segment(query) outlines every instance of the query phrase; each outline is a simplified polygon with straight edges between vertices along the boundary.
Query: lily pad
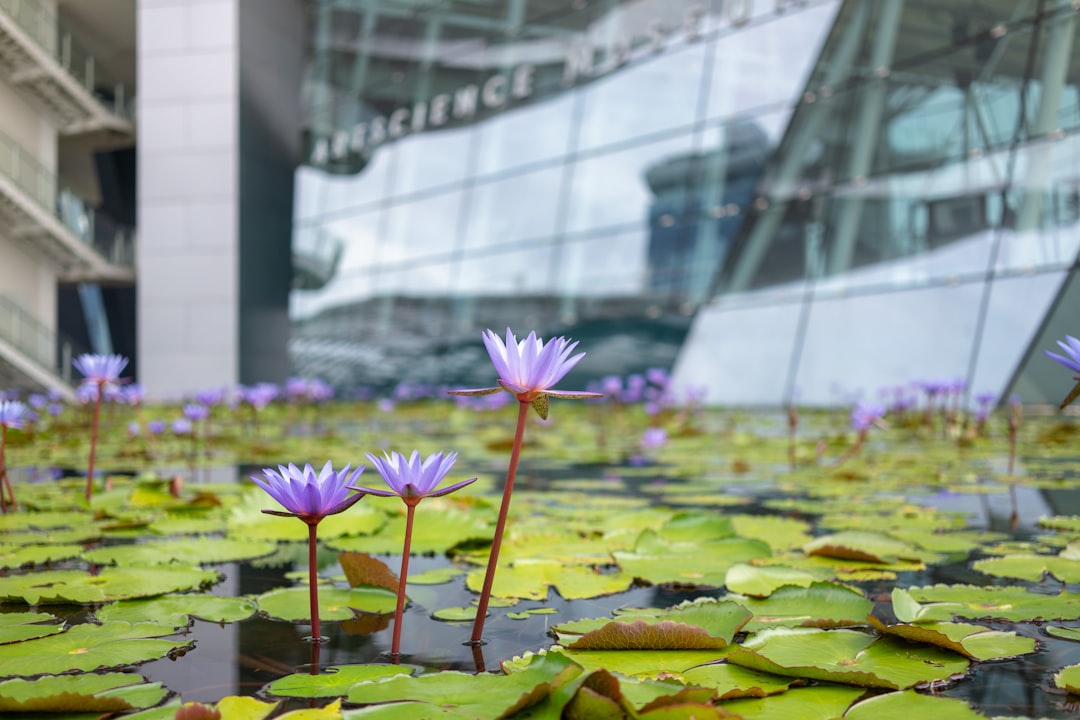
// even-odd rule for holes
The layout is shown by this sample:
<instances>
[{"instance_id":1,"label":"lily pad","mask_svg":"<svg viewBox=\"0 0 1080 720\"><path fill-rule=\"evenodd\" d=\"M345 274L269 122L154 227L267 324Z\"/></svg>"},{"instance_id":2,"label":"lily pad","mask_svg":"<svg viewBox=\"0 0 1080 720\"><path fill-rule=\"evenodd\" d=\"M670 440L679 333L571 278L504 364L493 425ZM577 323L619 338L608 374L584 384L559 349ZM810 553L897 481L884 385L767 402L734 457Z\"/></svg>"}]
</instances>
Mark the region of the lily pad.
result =
<instances>
[{"instance_id":1,"label":"lily pad","mask_svg":"<svg viewBox=\"0 0 1080 720\"><path fill-rule=\"evenodd\" d=\"M882 694L857 703L844 715L844 720L908 720L913 717L927 717L936 720L986 720L987 716L975 711L964 701L954 698L921 694L912 690Z\"/></svg>"},{"instance_id":2,"label":"lily pad","mask_svg":"<svg viewBox=\"0 0 1080 720\"><path fill-rule=\"evenodd\" d=\"M894 588L892 595L893 611L899 621L906 622L950 621L955 617L974 619L988 618L1021 621L1039 619L1074 619L1080 617L1080 595L1064 592L1054 595L1029 592L1021 587L950 585L936 585L910 588Z\"/></svg>"},{"instance_id":3,"label":"lily pad","mask_svg":"<svg viewBox=\"0 0 1080 720\"><path fill-rule=\"evenodd\" d=\"M818 555L845 560L855 560L874 563L890 563L900 560L920 560L920 552L903 541L878 533L866 531L843 531L814 539L803 546L803 551L810 556Z\"/></svg>"},{"instance_id":4,"label":"lily pad","mask_svg":"<svg viewBox=\"0 0 1080 720\"><path fill-rule=\"evenodd\" d=\"M64 631L65 625L54 616L48 613L32 612L12 612L10 613L0 613L0 645L51 635Z\"/></svg>"},{"instance_id":5,"label":"lily pad","mask_svg":"<svg viewBox=\"0 0 1080 720\"><path fill-rule=\"evenodd\" d=\"M728 571L724 582L730 592L759 598L767 597L779 588L788 585L807 587L816 581L828 579L820 573L816 575L808 571L782 566L755 566L744 563L734 564Z\"/></svg>"},{"instance_id":6,"label":"lily pad","mask_svg":"<svg viewBox=\"0 0 1080 720\"><path fill-rule=\"evenodd\" d=\"M281 697L321 698L345 696L353 685L359 682L401 675L412 675L413 669L408 666L376 664L348 665L327 668L318 675L299 673L286 676L272 682L264 689L268 694Z\"/></svg>"},{"instance_id":7,"label":"lily pad","mask_svg":"<svg viewBox=\"0 0 1080 720\"><path fill-rule=\"evenodd\" d=\"M415 524L411 544L411 552L416 555L429 552L444 553L468 541L490 542L494 528L478 517L450 508L437 508L421 507L417 517L422 519ZM403 520L386 523L378 532L368 535L328 540L326 544L335 550L379 554L400 554L403 548L405 524Z\"/></svg>"},{"instance_id":8,"label":"lily pad","mask_svg":"<svg viewBox=\"0 0 1080 720\"><path fill-rule=\"evenodd\" d=\"M1080 664L1074 664L1062 668L1053 675L1054 682L1057 687L1064 689L1071 693L1080 695Z\"/></svg>"},{"instance_id":9,"label":"lily pad","mask_svg":"<svg viewBox=\"0 0 1080 720\"><path fill-rule=\"evenodd\" d=\"M32 565L39 565L83 556L83 548L79 545L31 545L21 546L6 544L0 544L0 569L9 569Z\"/></svg>"},{"instance_id":10,"label":"lily pad","mask_svg":"<svg viewBox=\"0 0 1080 720\"><path fill-rule=\"evenodd\" d=\"M632 552L614 552L613 556L620 567L629 576L654 584L672 584L686 586L706 586L719 587L723 585L728 571L735 564L771 556L771 550L768 545L758 540L735 538L696 544L692 553L659 543L646 536L647 530Z\"/></svg>"},{"instance_id":11,"label":"lily pad","mask_svg":"<svg viewBox=\"0 0 1080 720\"><path fill-rule=\"evenodd\" d=\"M119 620L130 622L152 621L182 627L187 625L190 617L218 623L237 622L251 617L256 611L256 604L248 598L195 594L178 594L161 596L145 600L121 601L101 608L94 613L99 620L105 622Z\"/></svg>"},{"instance_id":12,"label":"lily pad","mask_svg":"<svg viewBox=\"0 0 1080 720\"><path fill-rule=\"evenodd\" d=\"M763 699L738 699L722 702L720 707L746 720L831 720L842 717L849 706L864 693L863 689L840 686L824 685L802 688L794 688L787 692Z\"/></svg>"},{"instance_id":13,"label":"lily pad","mask_svg":"<svg viewBox=\"0 0 1080 720\"><path fill-rule=\"evenodd\" d=\"M105 568L95 575L84 571L70 570L45 571L29 574L0 577L0 600L11 602L23 602L33 605L60 603L97 603L130 598L154 596L177 591L193 589L214 583L221 577L216 571L191 568L151 567L143 568L126 567L122 568Z\"/></svg>"},{"instance_id":14,"label":"lily pad","mask_svg":"<svg viewBox=\"0 0 1080 720\"><path fill-rule=\"evenodd\" d=\"M742 605L754 615L744 628L751 633L764 628L780 626L800 626L825 628L865 624L874 604L859 591L839 584L824 582L815 582L807 587L785 586L778 589L765 599L730 594L725 597Z\"/></svg>"},{"instance_id":15,"label":"lily pad","mask_svg":"<svg viewBox=\"0 0 1080 720\"><path fill-rule=\"evenodd\" d=\"M153 541L131 545L114 545L86 551L83 555L87 561L102 564L131 565L154 565L176 563L188 565L211 564L253 559L271 554L277 549L276 543L268 541L240 540L210 537L201 537Z\"/></svg>"},{"instance_id":16,"label":"lily pad","mask_svg":"<svg viewBox=\"0 0 1080 720\"><path fill-rule=\"evenodd\" d=\"M928 643L951 650L975 660L984 661L1015 657L1034 652L1037 646L1036 641L1013 632L997 631L982 626L969 624L945 622L887 625L871 617L872 624L882 632L918 642Z\"/></svg>"},{"instance_id":17,"label":"lily pad","mask_svg":"<svg viewBox=\"0 0 1080 720\"><path fill-rule=\"evenodd\" d=\"M139 709L157 705L168 693L159 683L147 683L141 675L130 673L108 673L100 674L49 676L34 680L11 679L0 683L0 712L69 712L75 710L81 712L97 711L101 712Z\"/></svg>"},{"instance_id":18,"label":"lily pad","mask_svg":"<svg viewBox=\"0 0 1080 720\"><path fill-rule=\"evenodd\" d=\"M480 717L504 717L537 703L548 694L551 687L581 673L581 669L567 658L558 654L536 656L518 671L503 675L483 674L478 675L453 671L438 672L417 677L397 676L378 681L358 683L349 690L348 702L363 704L407 701L423 701L441 708L454 710Z\"/></svg>"},{"instance_id":19,"label":"lily pad","mask_svg":"<svg viewBox=\"0 0 1080 720\"><path fill-rule=\"evenodd\" d=\"M567 566L551 560L520 561L512 566L500 568L495 578L491 593L497 597L542 600L547 598L548 588L554 586L563 599L576 599L597 597L627 590L634 578L626 573L601 573L584 566ZM484 569L475 569L466 576L468 589L479 592L483 589Z\"/></svg>"},{"instance_id":20,"label":"lily pad","mask_svg":"<svg viewBox=\"0 0 1080 720\"><path fill-rule=\"evenodd\" d=\"M762 631L741 645L733 646L727 656L728 662L771 673L868 687L904 689L921 683L946 680L966 672L969 664L967 658L934 646L915 646L896 638L876 636L852 630L821 630L813 628L775 628Z\"/></svg>"},{"instance_id":21,"label":"lily pad","mask_svg":"<svg viewBox=\"0 0 1080 720\"><path fill-rule=\"evenodd\" d=\"M320 619L330 621L350 620L358 612L384 614L394 612L396 605L396 594L383 589L368 588L343 589L320 587L318 597ZM257 597L256 602L260 611L270 617L291 622L310 621L310 601L308 588L285 588L271 591Z\"/></svg>"},{"instance_id":22,"label":"lily pad","mask_svg":"<svg viewBox=\"0 0 1080 720\"><path fill-rule=\"evenodd\" d=\"M972 566L975 570L996 577L1016 578L1036 582L1041 581L1045 574L1050 574L1062 582L1071 583L1080 582L1080 560L1070 559L1064 557L1027 554L1017 554L1004 557L986 558L974 562Z\"/></svg>"},{"instance_id":23,"label":"lily pad","mask_svg":"<svg viewBox=\"0 0 1080 720\"><path fill-rule=\"evenodd\" d=\"M784 692L795 684L801 684L800 680L758 671L724 662L704 665L692 668L682 673L682 680L688 684L711 688L715 689L717 699L724 700L739 698L760 698Z\"/></svg>"},{"instance_id":24,"label":"lily pad","mask_svg":"<svg viewBox=\"0 0 1080 720\"><path fill-rule=\"evenodd\" d=\"M0 677L12 676L25 677L43 674L58 674L76 670L87 671L132 665L163 657L191 645L193 639L158 639L176 632L172 626L147 623L110 622L99 626L87 624L77 625L63 633L5 646L4 652L0 654Z\"/></svg>"}]
</instances>

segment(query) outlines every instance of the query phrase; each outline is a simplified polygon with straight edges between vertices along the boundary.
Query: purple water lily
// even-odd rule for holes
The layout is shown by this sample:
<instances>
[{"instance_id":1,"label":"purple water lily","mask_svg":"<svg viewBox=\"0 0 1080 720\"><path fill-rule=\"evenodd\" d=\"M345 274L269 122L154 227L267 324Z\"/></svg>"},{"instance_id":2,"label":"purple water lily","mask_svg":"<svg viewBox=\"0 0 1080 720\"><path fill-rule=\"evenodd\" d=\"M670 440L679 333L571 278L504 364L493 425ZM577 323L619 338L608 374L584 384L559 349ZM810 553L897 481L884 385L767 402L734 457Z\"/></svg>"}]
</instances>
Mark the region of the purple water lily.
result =
<instances>
[{"instance_id":1,"label":"purple water lily","mask_svg":"<svg viewBox=\"0 0 1080 720\"><path fill-rule=\"evenodd\" d=\"M0 401L0 510L6 513L8 505L15 507L16 501L6 466L5 451L8 429L22 429L27 413L27 407L20 401ZM6 488L7 498L3 495Z\"/></svg>"},{"instance_id":2,"label":"purple water lily","mask_svg":"<svg viewBox=\"0 0 1080 720\"><path fill-rule=\"evenodd\" d=\"M1080 340L1068 334L1064 341L1056 342L1064 352L1065 356L1049 351L1044 351L1047 356L1079 375L1075 378L1076 384L1061 403L1058 409L1063 409L1080 397Z\"/></svg>"},{"instance_id":3,"label":"purple water lily","mask_svg":"<svg viewBox=\"0 0 1080 720\"><path fill-rule=\"evenodd\" d=\"M113 388L120 380L119 375L128 364L128 359L118 354L104 355L85 353L74 359L73 364L84 376L82 387L96 386L96 394L94 398L94 406L91 441L85 491L85 497L88 503L92 496L94 469L101 403L106 387Z\"/></svg>"},{"instance_id":4,"label":"purple water lily","mask_svg":"<svg viewBox=\"0 0 1080 720\"><path fill-rule=\"evenodd\" d=\"M496 393L501 389L514 395L519 400L519 411L501 505L470 642L476 647L480 644L511 497L524 434L527 411L530 405L544 421L548 415L548 396L567 398L600 398L603 394L595 392L564 392L550 389L558 382L584 357L585 353L572 354L578 344L563 337L553 338L545 343L532 332L520 343L508 327L505 342L489 329L483 333L482 339L498 375L498 387L466 390L453 390L448 392L455 395L483 395Z\"/></svg>"},{"instance_id":5,"label":"purple water lily","mask_svg":"<svg viewBox=\"0 0 1080 720\"><path fill-rule=\"evenodd\" d=\"M406 506L406 525L401 564L391 652L391 660L396 663L399 657L401 632L415 508L423 498L444 496L473 483L476 477L440 488L438 487L455 463L458 453L444 454L438 451L422 461L419 452L415 449L407 459L396 451L380 457L369 453L367 457L376 468L392 491L362 487L351 488L361 492L384 497L400 496Z\"/></svg>"},{"instance_id":6,"label":"purple water lily","mask_svg":"<svg viewBox=\"0 0 1080 720\"><path fill-rule=\"evenodd\" d=\"M343 512L362 498L364 492L354 493L350 485L358 479L365 467L361 466L350 472L348 464L340 471L335 472L329 460L318 474L309 463L301 469L294 465L279 466L278 470L264 469L262 478L251 476L254 482L286 509L282 510L262 510L266 514L298 518L307 524L309 529L309 594L312 625L312 643L322 643L318 603L318 580L316 550L317 546L317 525L325 517Z\"/></svg>"}]
</instances>

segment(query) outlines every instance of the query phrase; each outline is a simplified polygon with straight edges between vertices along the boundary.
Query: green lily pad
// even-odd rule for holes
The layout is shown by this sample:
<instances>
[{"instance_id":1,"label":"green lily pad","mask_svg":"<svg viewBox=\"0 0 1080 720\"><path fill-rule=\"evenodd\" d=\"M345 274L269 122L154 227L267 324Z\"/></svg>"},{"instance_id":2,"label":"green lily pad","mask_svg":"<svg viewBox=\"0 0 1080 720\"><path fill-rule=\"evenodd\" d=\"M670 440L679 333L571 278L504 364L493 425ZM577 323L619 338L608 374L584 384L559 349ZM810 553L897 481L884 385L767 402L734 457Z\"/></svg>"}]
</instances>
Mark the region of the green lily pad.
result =
<instances>
[{"instance_id":1,"label":"green lily pad","mask_svg":"<svg viewBox=\"0 0 1080 720\"><path fill-rule=\"evenodd\" d=\"M682 673L681 678L685 683L715 689L717 699L724 700L739 698L760 698L785 692L793 685L802 682L796 679L761 672L724 662L708 664L692 668Z\"/></svg>"},{"instance_id":2,"label":"green lily pad","mask_svg":"<svg viewBox=\"0 0 1080 720\"><path fill-rule=\"evenodd\" d=\"M379 588L363 588L345 589L320 587L318 595L320 619L330 621L350 620L358 612L382 614L395 612L397 594ZM308 588L284 588L271 591L257 597L256 602L260 611L270 617L291 622L310 621L310 601Z\"/></svg>"},{"instance_id":3,"label":"green lily pad","mask_svg":"<svg viewBox=\"0 0 1080 720\"><path fill-rule=\"evenodd\" d=\"M814 628L773 628L759 633L740 645L733 646L727 656L728 662L771 673L869 687L904 689L924 682L943 681L966 672L969 664L966 658L946 650L932 646L913 646L900 639L876 636L852 630L821 630Z\"/></svg>"},{"instance_id":4,"label":"green lily pad","mask_svg":"<svg viewBox=\"0 0 1080 720\"><path fill-rule=\"evenodd\" d=\"M463 569L455 567L447 567L445 568L433 568L420 573L414 574L410 573L408 580L408 584L423 585L437 585L446 583L465 573Z\"/></svg>"},{"instance_id":5,"label":"green lily pad","mask_svg":"<svg viewBox=\"0 0 1080 720\"><path fill-rule=\"evenodd\" d=\"M871 617L871 623L882 632L914 641L927 643L948 649L975 660L984 661L1015 657L1034 652L1037 646L1036 641L1013 632L996 631L982 626L969 624L945 622L887 625Z\"/></svg>"},{"instance_id":6,"label":"green lily pad","mask_svg":"<svg viewBox=\"0 0 1080 720\"><path fill-rule=\"evenodd\" d=\"M125 567L121 568L105 568L95 575L75 570L61 570L0 577L0 600L11 602L23 602L33 605L57 603L95 603L139 597L145 597L198 588L218 581L220 576L216 571L191 568L151 567L143 568Z\"/></svg>"},{"instance_id":7,"label":"green lily pad","mask_svg":"<svg viewBox=\"0 0 1080 720\"><path fill-rule=\"evenodd\" d=\"M58 674L76 670L87 671L132 665L163 657L191 644L192 639L157 639L175 633L175 627L153 623L110 622L99 626L90 624L76 625L63 633L5 646L4 652L0 654L0 677L13 676L24 677L43 674Z\"/></svg>"},{"instance_id":8,"label":"green lily pad","mask_svg":"<svg viewBox=\"0 0 1080 720\"><path fill-rule=\"evenodd\" d=\"M787 692L762 699L736 699L722 702L720 707L746 720L831 720L842 717L849 706L864 693L864 689L839 686L820 685L804 688L794 688Z\"/></svg>"},{"instance_id":9,"label":"green lily pad","mask_svg":"<svg viewBox=\"0 0 1080 720\"><path fill-rule=\"evenodd\" d=\"M729 516L737 537L756 539L766 543L776 552L800 548L810 539L811 527L809 523L801 520L771 515L743 515Z\"/></svg>"},{"instance_id":10,"label":"green lily pad","mask_svg":"<svg viewBox=\"0 0 1080 720\"><path fill-rule=\"evenodd\" d=\"M1044 629L1047 634L1059 638L1067 640L1080 641L1080 628L1059 626L1046 626Z\"/></svg>"},{"instance_id":11,"label":"green lily pad","mask_svg":"<svg viewBox=\"0 0 1080 720\"><path fill-rule=\"evenodd\" d=\"M565 657L555 653L534 657L523 668L505 675L482 674L478 675L453 671L438 672L417 677L397 676L381 680L356 684L348 692L349 703L366 704L408 701L423 701L440 708L456 710L479 717L504 717L537 703L548 694L551 687L581 673L581 669Z\"/></svg>"},{"instance_id":12,"label":"green lily pad","mask_svg":"<svg viewBox=\"0 0 1080 720\"><path fill-rule=\"evenodd\" d=\"M807 587L789 586L780 587L767 598L757 598L728 594L726 598L738 603L753 613L753 618L745 625L745 630L752 632L766 628L780 626L800 626L826 628L864 624L874 604L859 591L842 585L825 582L815 582Z\"/></svg>"},{"instance_id":13,"label":"green lily pad","mask_svg":"<svg viewBox=\"0 0 1080 720\"><path fill-rule=\"evenodd\" d=\"M114 545L86 551L83 555L87 561L102 564L131 565L154 565L176 563L188 565L213 564L253 559L271 554L276 550L277 544L270 541L255 541L208 537L151 541L133 545Z\"/></svg>"},{"instance_id":14,"label":"green lily pad","mask_svg":"<svg viewBox=\"0 0 1080 720\"><path fill-rule=\"evenodd\" d=\"M865 531L843 531L814 539L803 546L803 551L810 556L819 555L844 560L855 560L873 563L890 563L900 560L920 560L920 552L907 543L880 533Z\"/></svg>"},{"instance_id":15,"label":"green lily pad","mask_svg":"<svg viewBox=\"0 0 1080 720\"><path fill-rule=\"evenodd\" d=\"M974 562L972 566L975 570L992 576L1022 579L1037 582L1041 580L1045 574L1050 574L1062 582L1071 583L1080 582L1080 560L1070 559L1061 557L1029 554L1017 554L1004 557L986 558Z\"/></svg>"},{"instance_id":16,"label":"green lily pad","mask_svg":"<svg viewBox=\"0 0 1080 720\"><path fill-rule=\"evenodd\" d=\"M342 713L344 720L475 720L475 715L438 707L426 702L404 701L380 705L373 705L357 709L346 710Z\"/></svg>"},{"instance_id":17,"label":"green lily pad","mask_svg":"<svg viewBox=\"0 0 1080 720\"><path fill-rule=\"evenodd\" d=\"M46 530L56 528L77 528L85 526L91 519L89 515L83 512L37 512L35 513L9 513L0 515L0 538L4 537L2 533L11 531L33 529Z\"/></svg>"},{"instance_id":18,"label":"green lily pad","mask_svg":"<svg viewBox=\"0 0 1080 720\"><path fill-rule=\"evenodd\" d=\"M436 610L431 614L434 619L446 622L471 622L475 620L479 608L475 606L464 606L462 607L449 607Z\"/></svg>"},{"instance_id":19,"label":"green lily pad","mask_svg":"<svg viewBox=\"0 0 1080 720\"><path fill-rule=\"evenodd\" d=\"M119 620L130 622L155 621L163 624L170 623L177 627L187 626L190 617L218 623L237 622L251 617L256 611L256 604L248 598L209 595L205 594L179 594L162 596L145 600L120 601L101 608L94 613L98 620L105 622Z\"/></svg>"},{"instance_id":20,"label":"green lily pad","mask_svg":"<svg viewBox=\"0 0 1080 720\"><path fill-rule=\"evenodd\" d=\"M725 578L725 585L731 593L760 598L767 597L779 588L788 585L803 587L809 587L814 581L829 579L825 577L821 577L822 573L815 574L804 570L782 566L755 566L744 563L737 563L729 569Z\"/></svg>"},{"instance_id":21,"label":"green lily pad","mask_svg":"<svg viewBox=\"0 0 1080 720\"><path fill-rule=\"evenodd\" d=\"M908 623L917 622L950 621L957 617L972 619L999 618L1015 621L1042 619L1074 619L1080 616L1080 595L1065 592L1054 595L1029 592L1023 588L1016 587L952 585L935 585L904 589L895 587L892 594L893 611L899 621Z\"/></svg>"},{"instance_id":22,"label":"green lily pad","mask_svg":"<svg viewBox=\"0 0 1080 720\"><path fill-rule=\"evenodd\" d=\"M227 525L224 518L216 515L211 517L182 517L172 516L156 519L149 524L148 530L157 535L167 536L188 535L216 535L226 531Z\"/></svg>"},{"instance_id":23,"label":"green lily pad","mask_svg":"<svg viewBox=\"0 0 1080 720\"><path fill-rule=\"evenodd\" d=\"M634 578L624 573L601 573L584 566L567 566L551 560L529 561L522 560L510 567L501 567L496 575L491 594L496 597L541 600L547 599L548 588L553 586L564 599L576 599L597 597L627 590ZM485 569L479 568L468 573L466 581L467 587L474 592L481 592L483 584Z\"/></svg>"},{"instance_id":24,"label":"green lily pad","mask_svg":"<svg viewBox=\"0 0 1080 720\"><path fill-rule=\"evenodd\" d=\"M61 622L57 622L57 618L49 613L29 612L12 612L10 613L0 613L0 645L51 635L64 631L65 625Z\"/></svg>"},{"instance_id":25,"label":"green lily pad","mask_svg":"<svg viewBox=\"0 0 1080 720\"><path fill-rule=\"evenodd\" d=\"M158 704L168 693L159 683L146 683L142 676L132 673L109 673L74 675L49 676L34 680L13 679L0 682L0 712L68 712L74 710L82 712L92 711L103 712L146 708Z\"/></svg>"},{"instance_id":26,"label":"green lily pad","mask_svg":"<svg viewBox=\"0 0 1080 720\"><path fill-rule=\"evenodd\" d=\"M875 696L857 703L844 715L844 720L908 720L913 717L927 717L936 720L986 720L987 716L975 711L964 701L954 698L921 694L912 690L906 690Z\"/></svg>"},{"instance_id":27,"label":"green lily pad","mask_svg":"<svg viewBox=\"0 0 1080 720\"><path fill-rule=\"evenodd\" d=\"M81 545L31 545L21 546L6 544L0 544L0 569L10 569L33 565L39 565L79 557L84 553Z\"/></svg>"},{"instance_id":28,"label":"green lily pad","mask_svg":"<svg viewBox=\"0 0 1080 720\"><path fill-rule=\"evenodd\" d=\"M562 641L565 635L580 635L565 647L575 650L700 649L723 648L730 644L734 636L751 617L751 613L737 603L720 601L710 598L700 598L664 610L650 609L623 609L616 620L576 621L556 626L555 630Z\"/></svg>"},{"instance_id":29,"label":"green lily pad","mask_svg":"<svg viewBox=\"0 0 1080 720\"><path fill-rule=\"evenodd\" d=\"M282 697L323 698L345 696L353 685L359 682L372 680L399 675L412 675L413 669L408 666L376 664L348 665L327 668L318 675L303 673L288 675L272 682L264 690L271 695Z\"/></svg>"},{"instance_id":30,"label":"green lily pad","mask_svg":"<svg viewBox=\"0 0 1080 720\"><path fill-rule=\"evenodd\" d=\"M556 608L545 607L528 609L517 612L508 612L506 615L507 618L515 620L523 620L534 615L545 615L559 613Z\"/></svg>"},{"instance_id":31,"label":"green lily pad","mask_svg":"<svg viewBox=\"0 0 1080 720\"><path fill-rule=\"evenodd\" d=\"M457 546L470 541L490 542L493 532L493 527L478 517L450 508L437 508L421 505L417 511L417 519L411 540L411 550L412 554L432 553L445 553ZM404 518L395 521L387 522L377 533L355 537L333 539L327 542L327 546L340 551L351 551L374 554L401 554L404 542Z\"/></svg>"},{"instance_id":32,"label":"green lily pad","mask_svg":"<svg viewBox=\"0 0 1080 720\"><path fill-rule=\"evenodd\" d=\"M1073 694L1080 694L1080 664L1075 664L1062 668L1053 675L1054 682L1057 687L1064 689Z\"/></svg>"},{"instance_id":33,"label":"green lily pad","mask_svg":"<svg viewBox=\"0 0 1080 720\"><path fill-rule=\"evenodd\" d=\"M654 584L673 584L685 586L706 586L719 587L723 585L728 571L735 564L771 556L771 548L759 540L736 538L708 542L694 545L694 552L673 552L673 548L646 536L647 530L633 552L614 552L613 556L620 567L629 576Z\"/></svg>"},{"instance_id":34,"label":"green lily pad","mask_svg":"<svg viewBox=\"0 0 1080 720\"><path fill-rule=\"evenodd\" d=\"M731 648L711 650L676 650L666 651L644 650L631 650L615 652L599 650L574 650L555 646L547 654L563 654L582 667L588 672L604 669L629 677L640 678L659 678L677 675L697 666L715 662L724 658Z\"/></svg>"}]
</instances>

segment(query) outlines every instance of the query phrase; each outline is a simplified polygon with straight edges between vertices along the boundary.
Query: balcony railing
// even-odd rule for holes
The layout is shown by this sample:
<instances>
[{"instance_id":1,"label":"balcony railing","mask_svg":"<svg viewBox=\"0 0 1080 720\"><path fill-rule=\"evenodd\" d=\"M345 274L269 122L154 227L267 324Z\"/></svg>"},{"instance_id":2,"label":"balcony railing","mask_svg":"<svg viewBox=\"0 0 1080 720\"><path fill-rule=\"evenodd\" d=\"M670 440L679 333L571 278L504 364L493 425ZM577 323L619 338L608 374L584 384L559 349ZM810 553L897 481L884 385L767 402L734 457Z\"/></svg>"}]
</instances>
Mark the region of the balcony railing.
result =
<instances>
[{"instance_id":1,"label":"balcony railing","mask_svg":"<svg viewBox=\"0 0 1080 720\"><path fill-rule=\"evenodd\" d=\"M114 221L106 215L97 211L72 191L63 189L58 192L56 177L34 157L6 134L0 133L0 175L8 179L36 205L61 221L68 231L84 244L94 249L103 259L112 264L127 268L133 268L135 263L134 234L133 230Z\"/></svg>"},{"instance_id":2,"label":"balcony railing","mask_svg":"<svg viewBox=\"0 0 1080 720\"><path fill-rule=\"evenodd\" d=\"M134 99L124 84L111 76L80 39L78 28L71 26L38 0L0 0L0 11L10 17L28 38L57 63L64 72L73 79L106 110L119 117L132 121L134 117Z\"/></svg>"},{"instance_id":3,"label":"balcony railing","mask_svg":"<svg viewBox=\"0 0 1080 720\"><path fill-rule=\"evenodd\" d=\"M8 297L0 295L0 338L26 359L51 376L70 383L72 378L71 361L77 352L82 352L85 348L77 347L72 340L60 337Z\"/></svg>"}]
</instances>

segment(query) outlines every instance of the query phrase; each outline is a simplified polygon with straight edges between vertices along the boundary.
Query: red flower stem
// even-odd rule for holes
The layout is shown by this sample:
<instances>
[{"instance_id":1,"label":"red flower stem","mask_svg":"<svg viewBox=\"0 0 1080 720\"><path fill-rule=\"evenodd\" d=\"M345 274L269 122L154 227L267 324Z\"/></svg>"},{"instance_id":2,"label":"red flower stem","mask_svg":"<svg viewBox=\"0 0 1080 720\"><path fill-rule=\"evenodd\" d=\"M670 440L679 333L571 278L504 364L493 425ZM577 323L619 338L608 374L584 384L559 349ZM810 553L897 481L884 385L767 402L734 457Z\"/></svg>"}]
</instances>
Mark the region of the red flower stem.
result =
<instances>
[{"instance_id":1,"label":"red flower stem","mask_svg":"<svg viewBox=\"0 0 1080 720\"><path fill-rule=\"evenodd\" d=\"M470 643L476 645L481 643L483 630L497 563L507 519L520 454L530 401L519 399L519 412L509 465L498 519L494 535L483 586L478 604L478 608Z\"/></svg>"},{"instance_id":2,"label":"red flower stem","mask_svg":"<svg viewBox=\"0 0 1080 720\"><path fill-rule=\"evenodd\" d=\"M405 603L407 578L411 547L411 537L413 529L415 503L406 501L407 515L403 551L399 579L391 653L391 661L397 665L400 652L400 640L402 627L403 613Z\"/></svg>"},{"instance_id":3,"label":"red flower stem","mask_svg":"<svg viewBox=\"0 0 1080 720\"><path fill-rule=\"evenodd\" d=\"M102 402L102 383L98 383L92 423L91 447L89 456L85 495L87 502L91 501L92 491L92 486L99 422L101 402Z\"/></svg>"},{"instance_id":4,"label":"red flower stem","mask_svg":"<svg viewBox=\"0 0 1080 720\"><path fill-rule=\"evenodd\" d=\"M4 500L3 489L6 487L10 502L13 507L15 506L15 498L9 476L7 471L5 455L7 429L7 425L0 425L0 478L4 484L0 488L0 510L6 514L8 502Z\"/></svg>"},{"instance_id":5,"label":"red flower stem","mask_svg":"<svg viewBox=\"0 0 1080 720\"><path fill-rule=\"evenodd\" d=\"M317 521L308 524L309 530L309 587L310 609L312 628L312 643L321 643L321 631L318 600L318 575L316 555L317 537Z\"/></svg>"}]
</instances>

